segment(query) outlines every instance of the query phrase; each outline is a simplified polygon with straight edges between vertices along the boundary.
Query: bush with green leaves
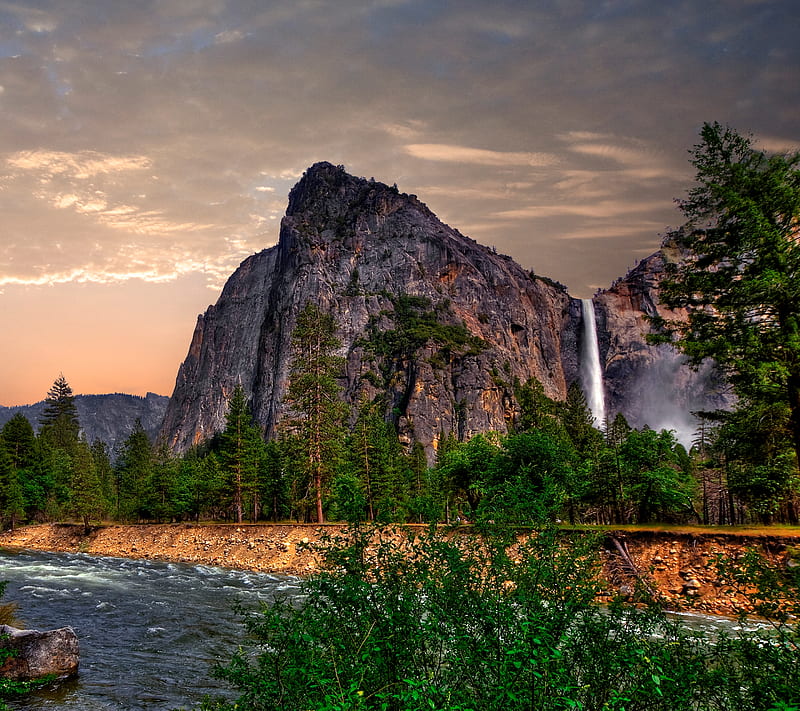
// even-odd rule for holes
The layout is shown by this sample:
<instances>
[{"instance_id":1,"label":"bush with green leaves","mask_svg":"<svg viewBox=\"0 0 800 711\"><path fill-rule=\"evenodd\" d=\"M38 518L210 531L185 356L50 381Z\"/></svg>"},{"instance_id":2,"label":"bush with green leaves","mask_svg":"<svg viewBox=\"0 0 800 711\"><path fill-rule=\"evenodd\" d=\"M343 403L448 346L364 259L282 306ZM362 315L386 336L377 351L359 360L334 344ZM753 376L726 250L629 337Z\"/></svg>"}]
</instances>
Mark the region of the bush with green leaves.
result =
<instances>
[{"instance_id":1,"label":"bush with green leaves","mask_svg":"<svg viewBox=\"0 0 800 711\"><path fill-rule=\"evenodd\" d=\"M632 607L616 600L605 606L597 605L596 539L547 529L518 539L506 531L482 536L464 531L381 529L354 526L341 535L328 537L320 552L326 564L322 572L303 582L302 595L245 615L248 643L216 674L236 689L237 701L208 700L202 708L223 711L378 709L388 711L435 709L484 711L582 709L588 711L742 711L790 711L800 699L796 649L783 648L784 639L751 637L710 639L687 632L655 605Z\"/></svg>"}]
</instances>

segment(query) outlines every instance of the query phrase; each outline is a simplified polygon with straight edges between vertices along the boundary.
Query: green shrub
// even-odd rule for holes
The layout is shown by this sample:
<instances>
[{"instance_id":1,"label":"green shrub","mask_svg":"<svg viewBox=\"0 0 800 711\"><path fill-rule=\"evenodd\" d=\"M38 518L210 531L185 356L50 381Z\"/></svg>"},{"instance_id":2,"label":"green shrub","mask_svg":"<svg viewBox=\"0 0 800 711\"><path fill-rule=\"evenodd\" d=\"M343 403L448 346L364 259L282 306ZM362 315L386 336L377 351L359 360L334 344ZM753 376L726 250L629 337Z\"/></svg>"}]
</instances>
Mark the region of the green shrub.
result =
<instances>
[{"instance_id":1,"label":"green shrub","mask_svg":"<svg viewBox=\"0 0 800 711\"><path fill-rule=\"evenodd\" d=\"M596 539L545 529L520 542L502 530L485 536L432 529L422 534L411 531L354 526L341 536L328 538L321 550L327 564L323 572L304 582L302 598L284 601L245 616L249 643L216 673L239 691L237 702L207 701L204 709L250 711L276 709L416 711L436 709L483 711L581 709L587 711L735 711L787 711L800 697L797 650L776 639L750 637L710 639L688 633L654 605L638 609L615 602L605 607L597 605Z\"/></svg>"}]
</instances>

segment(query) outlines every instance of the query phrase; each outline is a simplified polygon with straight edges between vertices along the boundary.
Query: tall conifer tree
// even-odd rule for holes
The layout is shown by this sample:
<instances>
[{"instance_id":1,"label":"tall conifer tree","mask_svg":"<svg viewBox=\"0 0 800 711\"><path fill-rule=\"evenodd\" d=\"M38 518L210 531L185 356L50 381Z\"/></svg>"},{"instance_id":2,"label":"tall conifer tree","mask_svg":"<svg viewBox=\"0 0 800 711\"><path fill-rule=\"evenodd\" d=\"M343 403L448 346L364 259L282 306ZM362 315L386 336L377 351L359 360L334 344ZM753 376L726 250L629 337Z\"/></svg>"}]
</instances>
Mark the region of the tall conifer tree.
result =
<instances>
[{"instance_id":1,"label":"tall conifer tree","mask_svg":"<svg viewBox=\"0 0 800 711\"><path fill-rule=\"evenodd\" d=\"M786 409L791 446L800 458L800 152L774 156L755 148L752 139L717 123L705 125L691 155L697 178L686 199L678 203L688 222L673 235L667 245L680 252L680 260L668 263L666 277L661 283L660 302L672 308L689 309L688 321L662 322L670 336L677 336L676 344L695 364L710 357L723 368L742 400L756 406L778 403Z\"/></svg>"},{"instance_id":2,"label":"tall conifer tree","mask_svg":"<svg viewBox=\"0 0 800 711\"><path fill-rule=\"evenodd\" d=\"M298 316L292 339L293 357L290 382L286 398L294 416L290 423L298 439L302 466L307 476L318 522L324 521L324 497L339 458L346 407L342 401L336 379L343 370L345 360L334 353L342 344L336 336L336 325L332 316L309 301Z\"/></svg>"},{"instance_id":3,"label":"tall conifer tree","mask_svg":"<svg viewBox=\"0 0 800 711\"><path fill-rule=\"evenodd\" d=\"M80 431L79 419L73 392L62 372L54 382L47 394L44 410L40 420L40 433L52 445L71 452L77 444Z\"/></svg>"},{"instance_id":4,"label":"tall conifer tree","mask_svg":"<svg viewBox=\"0 0 800 711\"><path fill-rule=\"evenodd\" d=\"M251 413L242 386L237 385L229 401L226 417L226 427L222 434L220 455L228 476L231 489L233 511L237 523L243 522L245 498L249 497L252 507L254 523L258 517L259 503L259 472L264 460L262 436L253 422Z\"/></svg>"}]
</instances>

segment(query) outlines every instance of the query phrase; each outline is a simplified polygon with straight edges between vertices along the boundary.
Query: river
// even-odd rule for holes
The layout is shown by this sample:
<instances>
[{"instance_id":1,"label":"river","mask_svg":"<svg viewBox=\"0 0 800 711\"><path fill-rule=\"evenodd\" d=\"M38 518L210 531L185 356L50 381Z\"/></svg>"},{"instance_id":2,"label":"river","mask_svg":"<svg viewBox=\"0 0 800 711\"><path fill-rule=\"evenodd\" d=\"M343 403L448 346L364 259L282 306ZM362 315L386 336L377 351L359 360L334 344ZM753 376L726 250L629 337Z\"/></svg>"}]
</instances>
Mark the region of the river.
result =
<instances>
[{"instance_id":1,"label":"river","mask_svg":"<svg viewBox=\"0 0 800 711\"><path fill-rule=\"evenodd\" d=\"M239 615L232 610L236 601L251 609L278 596L297 596L300 579L211 567L78 554L0 551L0 580L9 581L4 600L18 603L18 616L27 628L48 629L71 625L79 637L81 660L78 677L9 703L12 708L84 711L162 711L196 707L206 694L223 694L226 690L210 675L214 662L227 660L241 641L243 629ZM679 617L685 627L713 634L723 629L732 634L741 628L734 620L684 613Z\"/></svg>"},{"instance_id":2,"label":"river","mask_svg":"<svg viewBox=\"0 0 800 711\"><path fill-rule=\"evenodd\" d=\"M211 677L213 662L227 659L240 642L243 631L240 618L233 610L235 601L254 608L279 596L297 594L298 579L210 567L117 558L100 558L76 553L0 552L0 580L9 581L4 600L17 602L18 616L27 628L50 629L68 625L74 627L79 639L81 659L78 677L8 704L13 708L86 711L154 711L195 707L206 694L222 693L218 682Z\"/></svg>"}]
</instances>

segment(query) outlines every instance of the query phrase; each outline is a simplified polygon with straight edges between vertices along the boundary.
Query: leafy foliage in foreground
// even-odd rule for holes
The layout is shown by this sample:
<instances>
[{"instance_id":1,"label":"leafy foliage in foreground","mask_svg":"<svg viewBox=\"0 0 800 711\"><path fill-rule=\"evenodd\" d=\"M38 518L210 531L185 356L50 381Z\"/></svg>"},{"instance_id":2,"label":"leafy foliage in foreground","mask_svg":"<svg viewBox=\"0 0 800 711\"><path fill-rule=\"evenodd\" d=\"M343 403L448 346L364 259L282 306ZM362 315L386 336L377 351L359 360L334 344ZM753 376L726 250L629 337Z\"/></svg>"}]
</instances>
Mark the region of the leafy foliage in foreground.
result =
<instances>
[{"instance_id":1,"label":"leafy foliage in foreground","mask_svg":"<svg viewBox=\"0 0 800 711\"><path fill-rule=\"evenodd\" d=\"M607 608L594 605L596 538L570 537L547 529L521 542L492 534L484 538L431 530L418 536L408 531L356 527L324 543L325 571L306 582L301 602L286 601L245 617L250 643L216 672L241 694L234 703L207 700L204 710L314 709L318 711L447 709L454 710L583 709L589 711L740 711L790 711L800 703L800 681L796 630L780 625L767 636L705 638L688 633L653 605L632 609L614 600Z\"/></svg>"}]
</instances>

